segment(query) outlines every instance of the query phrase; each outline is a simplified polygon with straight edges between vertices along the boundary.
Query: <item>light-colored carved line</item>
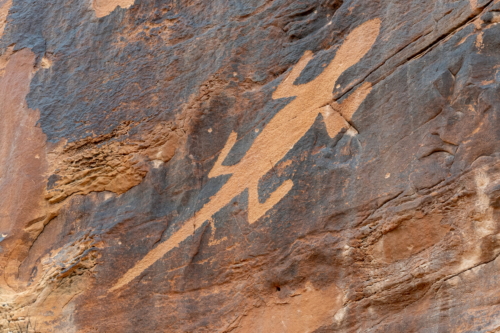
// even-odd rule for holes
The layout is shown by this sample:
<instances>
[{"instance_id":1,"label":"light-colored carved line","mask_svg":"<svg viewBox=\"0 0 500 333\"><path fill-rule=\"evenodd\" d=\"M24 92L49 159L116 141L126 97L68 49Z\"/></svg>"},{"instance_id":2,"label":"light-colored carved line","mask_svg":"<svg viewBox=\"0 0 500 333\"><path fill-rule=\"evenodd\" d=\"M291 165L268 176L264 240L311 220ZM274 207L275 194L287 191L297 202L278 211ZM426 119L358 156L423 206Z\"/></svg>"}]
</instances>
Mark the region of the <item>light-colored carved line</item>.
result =
<instances>
[{"instance_id":1,"label":"light-colored carved line","mask_svg":"<svg viewBox=\"0 0 500 333\"><path fill-rule=\"evenodd\" d=\"M249 223L254 223L285 196L291 189L294 183L290 180L285 181L271 196L265 203L260 203L258 196L258 184L260 179L289 152L314 123L318 113L323 113L328 133L332 137L348 126L347 122L367 96L371 89L369 82L363 85L341 104L335 104L339 111L334 110L327 105L332 101L332 90L337 80L343 72L358 62L371 48L378 36L380 28L380 19L374 19L363 24L352 31L337 52L333 60L317 78L308 83L300 85L292 84L312 58L312 52L306 52L295 67L274 93L273 98L296 96L297 97L275 115L262 131L240 162L230 167L221 166L224 160L236 141L236 133L231 134L212 171L209 176L231 173L231 177L215 195L198 212L167 240L152 250L120 279L109 291L113 291L123 287L187 238L207 220L245 190L249 188L248 216Z\"/></svg>"}]
</instances>

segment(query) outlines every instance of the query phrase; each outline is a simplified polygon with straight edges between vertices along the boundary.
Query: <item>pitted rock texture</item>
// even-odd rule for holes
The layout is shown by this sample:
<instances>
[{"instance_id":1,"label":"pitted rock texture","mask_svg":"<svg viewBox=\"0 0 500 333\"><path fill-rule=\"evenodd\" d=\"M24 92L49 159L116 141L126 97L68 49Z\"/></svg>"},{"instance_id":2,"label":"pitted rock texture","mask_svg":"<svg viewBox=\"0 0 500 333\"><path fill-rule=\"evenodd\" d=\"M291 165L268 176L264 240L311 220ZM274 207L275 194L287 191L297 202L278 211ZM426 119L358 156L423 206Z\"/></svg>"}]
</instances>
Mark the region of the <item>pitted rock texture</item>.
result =
<instances>
[{"instance_id":1,"label":"pitted rock texture","mask_svg":"<svg viewBox=\"0 0 500 333\"><path fill-rule=\"evenodd\" d=\"M500 328L500 131L500 0L410 0L406 1L318 0L175 1L171 0L46 0L42 1L0 0L0 301L0 332L311 332L498 332Z\"/></svg>"}]
</instances>

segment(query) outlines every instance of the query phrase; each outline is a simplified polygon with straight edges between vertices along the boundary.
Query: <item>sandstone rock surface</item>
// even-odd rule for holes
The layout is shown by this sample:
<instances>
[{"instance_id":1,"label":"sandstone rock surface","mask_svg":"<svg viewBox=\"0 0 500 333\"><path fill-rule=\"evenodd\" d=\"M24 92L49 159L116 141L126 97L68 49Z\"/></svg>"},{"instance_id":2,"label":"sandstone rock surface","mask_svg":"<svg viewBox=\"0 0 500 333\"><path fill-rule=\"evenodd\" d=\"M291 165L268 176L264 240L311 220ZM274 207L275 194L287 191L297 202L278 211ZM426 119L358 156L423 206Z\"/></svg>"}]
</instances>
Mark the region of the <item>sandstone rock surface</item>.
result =
<instances>
[{"instance_id":1,"label":"sandstone rock surface","mask_svg":"<svg viewBox=\"0 0 500 333\"><path fill-rule=\"evenodd\" d=\"M293 332L500 332L500 24L500 0L379 0L217 0L211 1L133 0L0 0L0 332Z\"/></svg>"}]
</instances>

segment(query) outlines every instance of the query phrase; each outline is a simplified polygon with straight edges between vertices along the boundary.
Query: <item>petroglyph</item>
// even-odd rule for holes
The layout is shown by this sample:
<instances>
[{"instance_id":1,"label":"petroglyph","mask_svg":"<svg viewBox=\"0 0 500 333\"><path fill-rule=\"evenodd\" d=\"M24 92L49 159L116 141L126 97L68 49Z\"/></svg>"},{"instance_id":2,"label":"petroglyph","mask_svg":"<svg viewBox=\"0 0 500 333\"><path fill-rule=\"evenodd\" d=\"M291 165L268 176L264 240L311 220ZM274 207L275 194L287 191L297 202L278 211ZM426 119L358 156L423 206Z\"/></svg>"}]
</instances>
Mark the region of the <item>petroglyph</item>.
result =
<instances>
[{"instance_id":1,"label":"petroglyph","mask_svg":"<svg viewBox=\"0 0 500 333\"><path fill-rule=\"evenodd\" d=\"M152 250L120 279L109 291L123 287L171 250L176 247L239 194L248 189L248 221L251 225L278 203L293 187L293 180L287 180L262 204L259 199L259 180L271 170L285 156L313 125L318 115L322 114L329 136L333 137L341 131L350 127L348 122L360 105L371 91L371 84L365 83L340 104L332 101L332 92L337 80L343 72L360 61L371 48L378 36L380 28L380 20L376 19L366 22L352 31L338 50L333 60L316 79L306 84L294 85L295 81L313 57L312 52L308 51L302 57L285 80L280 85L273 94L273 99L296 97L290 103L277 113L257 137L248 151L238 164L230 166L221 165L237 140L237 135L233 131L209 175L210 179L221 175L232 175L223 186L201 209L167 240Z\"/></svg>"}]
</instances>

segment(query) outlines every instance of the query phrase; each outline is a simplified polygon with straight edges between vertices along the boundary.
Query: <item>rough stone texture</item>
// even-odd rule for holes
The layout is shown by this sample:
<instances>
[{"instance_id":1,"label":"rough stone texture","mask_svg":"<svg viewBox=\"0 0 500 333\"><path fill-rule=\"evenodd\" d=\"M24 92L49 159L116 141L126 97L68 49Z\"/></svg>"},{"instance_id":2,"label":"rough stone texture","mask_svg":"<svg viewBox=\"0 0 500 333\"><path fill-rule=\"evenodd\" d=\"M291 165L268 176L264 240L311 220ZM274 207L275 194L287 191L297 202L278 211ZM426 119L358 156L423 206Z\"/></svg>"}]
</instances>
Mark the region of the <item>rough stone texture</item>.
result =
<instances>
[{"instance_id":1,"label":"rough stone texture","mask_svg":"<svg viewBox=\"0 0 500 333\"><path fill-rule=\"evenodd\" d=\"M500 332L500 24L500 0L245 0L181 1L167 0L0 0L0 332L9 332L331 332Z\"/></svg>"}]
</instances>

